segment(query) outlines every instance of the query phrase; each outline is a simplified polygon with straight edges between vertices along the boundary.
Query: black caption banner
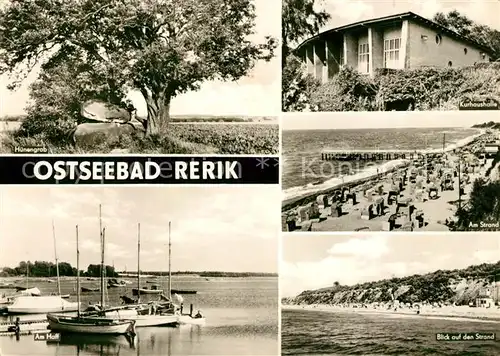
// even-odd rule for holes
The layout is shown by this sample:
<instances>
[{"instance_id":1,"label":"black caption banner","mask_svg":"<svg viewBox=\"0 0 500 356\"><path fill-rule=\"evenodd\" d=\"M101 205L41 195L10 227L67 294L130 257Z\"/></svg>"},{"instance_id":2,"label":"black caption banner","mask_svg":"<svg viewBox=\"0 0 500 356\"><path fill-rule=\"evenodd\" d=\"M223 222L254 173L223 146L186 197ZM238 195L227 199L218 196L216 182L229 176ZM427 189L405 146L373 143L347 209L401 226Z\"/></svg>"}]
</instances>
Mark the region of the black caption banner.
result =
<instances>
[{"instance_id":1,"label":"black caption banner","mask_svg":"<svg viewBox=\"0 0 500 356\"><path fill-rule=\"evenodd\" d=\"M279 184L279 157L252 157L230 156L208 157L178 156L43 156L0 156L0 184Z\"/></svg>"}]
</instances>

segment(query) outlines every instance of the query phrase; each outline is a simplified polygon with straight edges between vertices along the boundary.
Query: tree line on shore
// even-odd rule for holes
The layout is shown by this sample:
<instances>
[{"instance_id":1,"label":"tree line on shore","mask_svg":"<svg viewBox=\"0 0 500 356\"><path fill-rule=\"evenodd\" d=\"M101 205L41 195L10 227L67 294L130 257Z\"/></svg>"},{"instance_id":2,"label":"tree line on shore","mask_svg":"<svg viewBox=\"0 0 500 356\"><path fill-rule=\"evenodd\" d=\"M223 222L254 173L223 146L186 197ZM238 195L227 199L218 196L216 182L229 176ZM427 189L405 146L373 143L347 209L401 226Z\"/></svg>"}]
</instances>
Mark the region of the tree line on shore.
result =
<instances>
[{"instance_id":1,"label":"tree line on shore","mask_svg":"<svg viewBox=\"0 0 500 356\"><path fill-rule=\"evenodd\" d=\"M0 273L1 277L23 276L38 277L53 277L57 276L57 267L55 263L44 261L37 261L33 262L29 261L21 261L15 268L3 267ZM77 269L67 262L58 262L59 276L77 276ZM100 264L90 264L87 268L87 270L80 270L80 275L87 277L100 277L101 273L101 268ZM114 267L106 265L105 268L105 275L108 277L118 277L118 273L115 271Z\"/></svg>"},{"instance_id":2,"label":"tree line on shore","mask_svg":"<svg viewBox=\"0 0 500 356\"><path fill-rule=\"evenodd\" d=\"M18 266L13 268L7 267L3 267L0 271L0 277L26 276L26 274L32 277L53 277L57 276L57 271L55 263L44 261L37 261L33 262L27 261L21 261ZM197 275L201 277L227 277L277 277L277 273L253 272L233 272L211 271L175 271L171 275ZM59 276L77 276L77 269L67 262L58 262L59 272ZM80 270L80 275L86 277L100 277L101 273L101 268L100 264L90 264L86 270ZM126 273L130 275L136 275L137 271L126 272L116 271L114 267L105 265L105 275L108 277L118 277L120 273ZM166 271L141 271L141 273L157 276L165 275Z\"/></svg>"}]
</instances>

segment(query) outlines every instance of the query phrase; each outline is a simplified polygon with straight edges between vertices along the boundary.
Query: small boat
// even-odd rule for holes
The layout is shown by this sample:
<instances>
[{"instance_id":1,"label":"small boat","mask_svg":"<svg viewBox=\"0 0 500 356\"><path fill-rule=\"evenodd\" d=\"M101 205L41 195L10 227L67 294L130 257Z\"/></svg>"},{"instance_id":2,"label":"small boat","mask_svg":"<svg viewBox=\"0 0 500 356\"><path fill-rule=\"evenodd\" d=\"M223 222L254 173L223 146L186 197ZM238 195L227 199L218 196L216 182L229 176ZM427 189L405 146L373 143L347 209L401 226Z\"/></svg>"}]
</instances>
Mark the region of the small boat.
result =
<instances>
[{"instance_id":1,"label":"small boat","mask_svg":"<svg viewBox=\"0 0 500 356\"><path fill-rule=\"evenodd\" d=\"M162 294L164 290L160 289L153 288L149 289L145 288L136 289L138 288L133 288L132 290L132 294L135 296L139 295L139 291L141 295L142 294ZM154 285L153 287L155 287Z\"/></svg>"},{"instance_id":2,"label":"small boat","mask_svg":"<svg viewBox=\"0 0 500 356\"><path fill-rule=\"evenodd\" d=\"M95 288L81 287L81 292L97 292L101 289L98 288Z\"/></svg>"},{"instance_id":3,"label":"small boat","mask_svg":"<svg viewBox=\"0 0 500 356\"><path fill-rule=\"evenodd\" d=\"M74 317L51 314L47 314L47 318L49 323L49 327L52 331L91 334L135 334L135 321L131 320L116 320L97 317Z\"/></svg>"},{"instance_id":4,"label":"small boat","mask_svg":"<svg viewBox=\"0 0 500 356\"><path fill-rule=\"evenodd\" d=\"M127 285L128 284L124 281L119 281L115 279L112 279L108 280L108 289L110 288L123 287Z\"/></svg>"},{"instance_id":5,"label":"small boat","mask_svg":"<svg viewBox=\"0 0 500 356\"><path fill-rule=\"evenodd\" d=\"M197 294L197 291L191 290L182 290L172 289L171 292L173 294Z\"/></svg>"},{"instance_id":6,"label":"small boat","mask_svg":"<svg viewBox=\"0 0 500 356\"><path fill-rule=\"evenodd\" d=\"M78 303L69 302L63 299L59 296L18 296L11 305L7 306L7 310L9 314L43 314L48 313L69 312L78 311Z\"/></svg>"},{"instance_id":7,"label":"small boat","mask_svg":"<svg viewBox=\"0 0 500 356\"><path fill-rule=\"evenodd\" d=\"M179 316L179 324L184 325L205 325L206 321L206 318L202 316L200 317L192 316L188 314L184 314Z\"/></svg>"}]
</instances>

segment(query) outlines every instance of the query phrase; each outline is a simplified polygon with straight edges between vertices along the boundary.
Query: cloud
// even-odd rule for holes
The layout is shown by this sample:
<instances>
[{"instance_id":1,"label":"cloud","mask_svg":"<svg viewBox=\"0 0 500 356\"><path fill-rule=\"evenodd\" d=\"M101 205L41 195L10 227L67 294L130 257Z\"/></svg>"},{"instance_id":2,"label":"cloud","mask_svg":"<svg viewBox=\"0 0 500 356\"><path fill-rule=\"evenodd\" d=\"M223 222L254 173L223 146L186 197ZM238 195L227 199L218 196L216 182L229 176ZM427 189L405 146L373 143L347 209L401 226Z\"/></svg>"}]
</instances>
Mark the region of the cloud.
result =
<instances>
[{"instance_id":1,"label":"cloud","mask_svg":"<svg viewBox=\"0 0 500 356\"><path fill-rule=\"evenodd\" d=\"M358 258L378 259L389 252L387 236L377 236L370 238L366 237L358 238L353 238L347 241L334 244L327 252L332 255L348 256L351 257Z\"/></svg>"},{"instance_id":2,"label":"cloud","mask_svg":"<svg viewBox=\"0 0 500 356\"><path fill-rule=\"evenodd\" d=\"M327 0L322 3L324 3L323 7L327 12L335 15L335 17L340 18L348 22L354 22L372 17L374 12L373 5L363 1L357 0L353 1L349 0Z\"/></svg>"},{"instance_id":3,"label":"cloud","mask_svg":"<svg viewBox=\"0 0 500 356\"><path fill-rule=\"evenodd\" d=\"M478 250L474 251L473 255L472 255L475 260L476 263L495 263L499 261L500 261L500 247L499 245L499 250Z\"/></svg>"}]
</instances>

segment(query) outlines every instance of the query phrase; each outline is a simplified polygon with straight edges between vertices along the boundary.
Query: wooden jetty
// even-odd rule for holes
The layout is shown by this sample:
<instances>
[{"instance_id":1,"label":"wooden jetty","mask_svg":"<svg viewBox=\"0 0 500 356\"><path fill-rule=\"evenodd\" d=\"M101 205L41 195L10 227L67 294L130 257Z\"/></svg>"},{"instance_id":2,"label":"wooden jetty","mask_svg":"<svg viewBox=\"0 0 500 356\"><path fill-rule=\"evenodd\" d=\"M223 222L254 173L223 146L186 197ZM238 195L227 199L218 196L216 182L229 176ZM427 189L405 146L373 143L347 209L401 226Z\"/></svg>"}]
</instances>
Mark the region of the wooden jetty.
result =
<instances>
[{"instance_id":1,"label":"wooden jetty","mask_svg":"<svg viewBox=\"0 0 500 356\"><path fill-rule=\"evenodd\" d=\"M442 155L442 151L439 152L426 150L325 150L321 152L321 159L326 161L333 160L355 161L358 160L385 160L408 159L416 159L426 157L436 157Z\"/></svg>"},{"instance_id":2,"label":"wooden jetty","mask_svg":"<svg viewBox=\"0 0 500 356\"><path fill-rule=\"evenodd\" d=\"M47 330L48 325L48 321L46 319L26 320L21 320L18 318L13 322L6 322L0 323L0 336L23 335L28 335L34 332L44 331Z\"/></svg>"}]
</instances>

